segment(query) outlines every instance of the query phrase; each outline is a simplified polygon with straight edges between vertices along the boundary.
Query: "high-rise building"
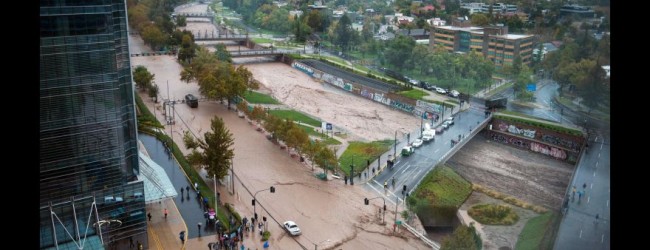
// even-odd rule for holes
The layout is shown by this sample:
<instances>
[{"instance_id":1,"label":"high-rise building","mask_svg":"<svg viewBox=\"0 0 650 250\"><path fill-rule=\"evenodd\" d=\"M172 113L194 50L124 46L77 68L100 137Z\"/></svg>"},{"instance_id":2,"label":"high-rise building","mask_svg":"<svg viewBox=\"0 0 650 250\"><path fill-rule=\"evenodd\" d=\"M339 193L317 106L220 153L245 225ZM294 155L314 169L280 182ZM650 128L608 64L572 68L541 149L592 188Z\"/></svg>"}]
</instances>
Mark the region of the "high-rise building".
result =
<instances>
[{"instance_id":1,"label":"high-rise building","mask_svg":"<svg viewBox=\"0 0 650 250\"><path fill-rule=\"evenodd\" d=\"M137 177L140 171L138 156L137 130L128 42L126 0L40 0L40 139L39 165L40 173L40 249L103 249L118 241L132 239L147 245L144 183Z\"/></svg>"}]
</instances>

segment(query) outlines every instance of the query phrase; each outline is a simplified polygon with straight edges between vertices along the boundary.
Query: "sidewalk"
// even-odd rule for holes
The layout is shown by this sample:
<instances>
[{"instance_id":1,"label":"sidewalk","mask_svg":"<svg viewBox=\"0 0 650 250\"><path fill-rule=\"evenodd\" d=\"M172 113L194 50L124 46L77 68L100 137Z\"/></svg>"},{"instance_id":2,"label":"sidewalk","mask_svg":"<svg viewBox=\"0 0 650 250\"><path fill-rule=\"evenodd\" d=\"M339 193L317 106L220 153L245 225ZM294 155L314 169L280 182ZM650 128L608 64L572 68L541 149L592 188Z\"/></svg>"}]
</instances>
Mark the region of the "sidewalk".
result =
<instances>
[{"instance_id":1,"label":"sidewalk","mask_svg":"<svg viewBox=\"0 0 650 250\"><path fill-rule=\"evenodd\" d=\"M157 249L161 250L168 249L182 249L182 244L179 237L179 233L182 231L187 231L187 227L176 206L172 199L168 199L159 203L147 204L146 207L146 211L152 215L151 221L147 222L148 239L149 245L148 249ZM166 220L163 211L166 207L168 211L168 216ZM187 248L191 250L195 248Z\"/></svg>"}]
</instances>

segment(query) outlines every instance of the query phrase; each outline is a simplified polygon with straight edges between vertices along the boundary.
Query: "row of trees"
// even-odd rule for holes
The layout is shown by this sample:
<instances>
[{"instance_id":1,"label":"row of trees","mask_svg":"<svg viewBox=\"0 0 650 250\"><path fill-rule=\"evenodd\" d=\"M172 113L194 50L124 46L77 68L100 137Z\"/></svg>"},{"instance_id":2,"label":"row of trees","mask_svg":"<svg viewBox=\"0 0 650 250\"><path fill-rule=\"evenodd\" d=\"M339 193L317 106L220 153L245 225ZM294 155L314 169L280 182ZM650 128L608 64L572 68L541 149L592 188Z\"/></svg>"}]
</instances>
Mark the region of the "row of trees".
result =
<instances>
[{"instance_id":1,"label":"row of trees","mask_svg":"<svg viewBox=\"0 0 650 250\"><path fill-rule=\"evenodd\" d=\"M253 79L252 73L242 65L236 67L230 62L221 60L213 53L199 46L196 50L196 55L190 63L186 64L181 74L181 80L189 83L193 81L197 82L199 86L199 92L205 97L209 99L218 100L226 99L228 103L228 108L230 108L230 104L241 96L249 89L258 89L259 83Z\"/></svg>"},{"instance_id":2,"label":"row of trees","mask_svg":"<svg viewBox=\"0 0 650 250\"><path fill-rule=\"evenodd\" d=\"M326 146L322 141L314 140L312 141L306 131L290 119L282 119L265 112L262 106L256 105L250 110L247 101L243 101L238 104L238 110L245 113L250 119L258 123L263 122L263 126L265 130L272 134L273 138L282 141L287 145L288 149L292 148L302 156L306 156L312 164L314 164L325 171L332 170L339 164L335 153Z\"/></svg>"},{"instance_id":3,"label":"row of trees","mask_svg":"<svg viewBox=\"0 0 650 250\"><path fill-rule=\"evenodd\" d=\"M187 2L187 0L127 0L127 8L129 25L140 34L144 42L154 50L160 50L164 48L179 46L183 40L183 32L176 30L177 24L172 20L171 15L174 7ZM185 26L185 18L181 17L177 20L178 26Z\"/></svg>"},{"instance_id":4,"label":"row of trees","mask_svg":"<svg viewBox=\"0 0 650 250\"><path fill-rule=\"evenodd\" d=\"M142 91L147 91L149 97L153 98L154 102L157 102L157 96L159 92L159 88L158 85L154 84L155 74L150 73L146 67L140 65L135 67L133 73L133 79L135 83L137 88Z\"/></svg>"}]
</instances>

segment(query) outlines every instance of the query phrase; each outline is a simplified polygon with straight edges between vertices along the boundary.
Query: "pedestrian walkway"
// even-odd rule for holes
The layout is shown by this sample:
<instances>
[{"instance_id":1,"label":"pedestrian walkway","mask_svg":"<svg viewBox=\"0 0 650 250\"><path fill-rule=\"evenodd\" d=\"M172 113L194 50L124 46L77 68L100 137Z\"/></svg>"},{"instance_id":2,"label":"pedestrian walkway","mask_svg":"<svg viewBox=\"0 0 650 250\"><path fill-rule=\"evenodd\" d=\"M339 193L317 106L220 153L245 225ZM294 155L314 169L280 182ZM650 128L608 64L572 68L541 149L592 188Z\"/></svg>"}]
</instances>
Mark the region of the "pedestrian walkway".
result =
<instances>
[{"instance_id":1,"label":"pedestrian walkway","mask_svg":"<svg viewBox=\"0 0 650 250\"><path fill-rule=\"evenodd\" d=\"M187 227L174 202L171 198L158 203L155 203L146 205L146 211L152 215L151 220L147 222L147 226L149 249L156 249L160 250L169 249L181 249L183 246L179 237L179 234L182 230L187 232ZM168 208L168 215L166 219L163 212L164 208Z\"/></svg>"}]
</instances>

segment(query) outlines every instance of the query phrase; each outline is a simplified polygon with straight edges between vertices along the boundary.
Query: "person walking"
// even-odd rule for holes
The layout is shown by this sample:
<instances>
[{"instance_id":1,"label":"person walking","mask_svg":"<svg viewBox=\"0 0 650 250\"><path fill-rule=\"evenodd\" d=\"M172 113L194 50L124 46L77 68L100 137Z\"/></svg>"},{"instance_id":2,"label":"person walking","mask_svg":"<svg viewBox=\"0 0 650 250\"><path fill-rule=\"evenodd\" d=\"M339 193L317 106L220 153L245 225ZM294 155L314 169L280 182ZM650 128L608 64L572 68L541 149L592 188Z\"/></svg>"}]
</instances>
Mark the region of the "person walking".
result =
<instances>
[{"instance_id":1,"label":"person walking","mask_svg":"<svg viewBox=\"0 0 650 250\"><path fill-rule=\"evenodd\" d=\"M130 249L135 246L133 242L133 238L131 235L129 238L129 249Z\"/></svg>"},{"instance_id":2,"label":"person walking","mask_svg":"<svg viewBox=\"0 0 650 250\"><path fill-rule=\"evenodd\" d=\"M392 177L392 182L391 180L392 184L391 182L393 189L395 186L395 177Z\"/></svg>"},{"instance_id":3,"label":"person walking","mask_svg":"<svg viewBox=\"0 0 650 250\"><path fill-rule=\"evenodd\" d=\"M587 184L585 182L583 185L583 189L586 189Z\"/></svg>"},{"instance_id":4,"label":"person walking","mask_svg":"<svg viewBox=\"0 0 650 250\"><path fill-rule=\"evenodd\" d=\"M167 219L168 213L168 211L166 207L164 210L164 215L165 219Z\"/></svg>"},{"instance_id":5,"label":"person walking","mask_svg":"<svg viewBox=\"0 0 650 250\"><path fill-rule=\"evenodd\" d=\"M151 221L152 215L151 217L150 211L148 214L147 212L148 221Z\"/></svg>"},{"instance_id":6,"label":"person walking","mask_svg":"<svg viewBox=\"0 0 650 250\"><path fill-rule=\"evenodd\" d=\"M201 229L202 223L200 222L199 221L197 225L198 227L198 232L200 238L201 233Z\"/></svg>"}]
</instances>

